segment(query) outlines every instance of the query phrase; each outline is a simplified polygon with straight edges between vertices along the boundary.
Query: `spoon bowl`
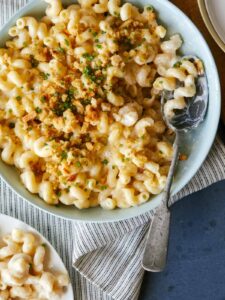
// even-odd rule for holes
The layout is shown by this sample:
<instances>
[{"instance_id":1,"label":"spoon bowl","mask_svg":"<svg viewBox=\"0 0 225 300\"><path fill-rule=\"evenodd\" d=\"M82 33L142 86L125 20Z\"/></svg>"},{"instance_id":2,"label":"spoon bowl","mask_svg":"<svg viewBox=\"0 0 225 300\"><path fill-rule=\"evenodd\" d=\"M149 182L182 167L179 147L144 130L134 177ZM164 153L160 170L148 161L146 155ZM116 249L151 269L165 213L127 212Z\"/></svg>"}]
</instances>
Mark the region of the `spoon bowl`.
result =
<instances>
[{"instance_id":1,"label":"spoon bowl","mask_svg":"<svg viewBox=\"0 0 225 300\"><path fill-rule=\"evenodd\" d=\"M188 60L195 64L198 72L198 76L195 80L196 90L196 94L192 97L186 98L186 106L182 109L174 110L174 116L170 119L164 112L164 106L166 102L172 100L174 95L174 91L166 91L164 90L161 97L162 111L165 121L169 127L176 131L187 131L197 127L204 119L207 111L209 95L207 78L204 69L203 63L198 57L194 56L184 56L176 63L180 63L184 60ZM182 82L178 82L177 87L181 86Z\"/></svg>"}]
</instances>

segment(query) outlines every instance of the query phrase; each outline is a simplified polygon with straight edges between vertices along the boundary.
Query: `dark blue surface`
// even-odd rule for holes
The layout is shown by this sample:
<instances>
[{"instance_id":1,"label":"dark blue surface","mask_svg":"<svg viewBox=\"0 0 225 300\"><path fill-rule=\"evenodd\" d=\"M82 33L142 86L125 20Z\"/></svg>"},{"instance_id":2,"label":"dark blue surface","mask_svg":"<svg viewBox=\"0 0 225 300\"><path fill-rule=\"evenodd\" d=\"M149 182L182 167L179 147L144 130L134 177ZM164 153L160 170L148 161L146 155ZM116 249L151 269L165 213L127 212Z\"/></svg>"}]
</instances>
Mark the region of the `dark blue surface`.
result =
<instances>
[{"instance_id":1,"label":"dark blue surface","mask_svg":"<svg viewBox=\"0 0 225 300\"><path fill-rule=\"evenodd\" d=\"M177 202L172 208L171 232L167 267L163 273L146 273L140 297L140 300L225 300L225 181L221 181L205 189L185 198L181 201Z\"/></svg>"}]
</instances>

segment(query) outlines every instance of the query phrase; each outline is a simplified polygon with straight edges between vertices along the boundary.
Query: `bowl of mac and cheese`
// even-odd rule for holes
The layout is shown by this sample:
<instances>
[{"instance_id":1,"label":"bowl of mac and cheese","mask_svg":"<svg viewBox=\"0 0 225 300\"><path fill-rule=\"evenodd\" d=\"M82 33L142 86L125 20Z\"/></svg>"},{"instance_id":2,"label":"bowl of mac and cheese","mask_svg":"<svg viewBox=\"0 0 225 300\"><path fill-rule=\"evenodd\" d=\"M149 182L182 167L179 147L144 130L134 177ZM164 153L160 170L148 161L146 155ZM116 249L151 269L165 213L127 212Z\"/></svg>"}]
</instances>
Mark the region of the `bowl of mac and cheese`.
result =
<instances>
[{"instance_id":1,"label":"bowl of mac and cheese","mask_svg":"<svg viewBox=\"0 0 225 300\"><path fill-rule=\"evenodd\" d=\"M74 299L72 286L69 279L68 273L61 259L55 250L46 239L30 226L16 219L0 213L1 224L0 225L0 268L0 299L14 299L59 300L70 300Z\"/></svg>"},{"instance_id":2,"label":"bowl of mac and cheese","mask_svg":"<svg viewBox=\"0 0 225 300\"><path fill-rule=\"evenodd\" d=\"M168 106L171 114L175 109L184 108L186 97L193 97L196 92L195 80L199 70L197 65L190 61L180 59L184 55L193 55L199 57L204 65L209 87L209 103L207 116L204 122L194 131L182 135L182 156L176 172L172 189L173 194L179 192L195 174L205 159L212 144L216 133L220 112L220 86L216 67L211 53L201 34L188 18L177 8L167 1L159 0L121 2L114 0L81 0L77 1L46 0L31 2L15 15L1 31L0 66L0 147L1 154L0 173L3 179L21 196L34 205L53 214L70 219L99 222L104 221L114 221L129 218L150 210L159 205L173 154L173 142L174 134L166 125L162 116L160 101L162 90L174 91L175 99Z\"/></svg>"}]
</instances>

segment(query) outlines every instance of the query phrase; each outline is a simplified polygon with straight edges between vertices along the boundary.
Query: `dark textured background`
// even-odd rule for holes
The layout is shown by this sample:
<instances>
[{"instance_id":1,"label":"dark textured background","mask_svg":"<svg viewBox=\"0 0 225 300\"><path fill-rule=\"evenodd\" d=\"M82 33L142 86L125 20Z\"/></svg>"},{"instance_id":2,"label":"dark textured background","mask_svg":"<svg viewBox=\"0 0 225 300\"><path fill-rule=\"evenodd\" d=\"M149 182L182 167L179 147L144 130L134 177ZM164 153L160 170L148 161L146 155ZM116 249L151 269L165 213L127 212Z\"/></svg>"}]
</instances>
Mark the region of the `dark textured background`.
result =
<instances>
[{"instance_id":1,"label":"dark textured background","mask_svg":"<svg viewBox=\"0 0 225 300\"><path fill-rule=\"evenodd\" d=\"M225 300L225 181L221 181L176 203L172 208L171 232L167 267L163 273L146 273L140 297L140 300Z\"/></svg>"}]
</instances>

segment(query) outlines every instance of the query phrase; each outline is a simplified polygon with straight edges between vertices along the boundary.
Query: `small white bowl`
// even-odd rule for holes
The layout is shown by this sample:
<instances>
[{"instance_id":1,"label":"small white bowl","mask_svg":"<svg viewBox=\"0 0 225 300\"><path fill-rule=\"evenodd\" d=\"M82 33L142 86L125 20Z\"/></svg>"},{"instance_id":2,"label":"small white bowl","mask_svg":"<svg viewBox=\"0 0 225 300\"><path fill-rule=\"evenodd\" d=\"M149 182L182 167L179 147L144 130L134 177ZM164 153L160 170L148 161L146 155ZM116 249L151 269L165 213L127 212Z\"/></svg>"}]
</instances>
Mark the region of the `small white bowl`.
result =
<instances>
[{"instance_id":1,"label":"small white bowl","mask_svg":"<svg viewBox=\"0 0 225 300\"><path fill-rule=\"evenodd\" d=\"M0 241L2 240L2 236L11 233L14 228L20 229L24 231L28 231L32 233L39 239L41 243L43 243L47 246L47 250L46 257L47 258L46 263L47 264L45 269L54 272L52 273L57 272L64 274L68 274L68 272L65 267L60 257L56 251L46 238L45 238L36 230L32 227L21 221L15 218L2 214L0 214ZM74 300L72 285L71 282L68 287L66 289L64 294L62 295L61 300Z\"/></svg>"},{"instance_id":2,"label":"small white bowl","mask_svg":"<svg viewBox=\"0 0 225 300\"><path fill-rule=\"evenodd\" d=\"M190 55L196 55L204 61L209 87L209 99L208 112L204 122L195 130L183 136L183 151L188 154L188 160L179 163L172 188L172 194L179 192L191 179L196 173L204 161L213 143L217 130L220 114L221 105L220 84L217 69L211 52L206 42L200 32L192 22L185 14L169 1L161 0L134 0L129 1L141 7L152 4L158 13L159 18L168 29L168 34L180 33L183 37L184 43L181 50L183 54ZM14 168L7 165L0 161L0 173L2 177L14 190L18 194L32 204L54 215L69 219L90 222L96 222L117 221L137 216L153 209L162 201L162 195L158 195L148 202L139 206L126 209L118 209L111 211L107 211L100 208L91 208L84 210L79 210L74 207L58 206L50 206L43 201L38 196L30 194L24 187L20 181L18 173ZM35 0L28 4L21 10L4 26L0 32L0 44L3 46L5 42L9 37L7 33L9 28L14 25L18 18L25 15L39 16L43 16L47 4L41 0ZM75 1L63 1L64 4L70 4Z\"/></svg>"}]
</instances>

